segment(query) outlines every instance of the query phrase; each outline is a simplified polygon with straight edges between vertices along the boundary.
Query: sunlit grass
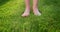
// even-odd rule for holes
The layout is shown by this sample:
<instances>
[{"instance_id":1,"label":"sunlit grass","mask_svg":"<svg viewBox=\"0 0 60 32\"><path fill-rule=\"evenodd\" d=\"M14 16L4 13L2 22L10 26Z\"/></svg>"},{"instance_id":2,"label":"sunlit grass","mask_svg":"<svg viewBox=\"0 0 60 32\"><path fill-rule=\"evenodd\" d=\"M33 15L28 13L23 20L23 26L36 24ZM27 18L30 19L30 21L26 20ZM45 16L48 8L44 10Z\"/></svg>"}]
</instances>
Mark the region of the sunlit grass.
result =
<instances>
[{"instance_id":1,"label":"sunlit grass","mask_svg":"<svg viewBox=\"0 0 60 32\"><path fill-rule=\"evenodd\" d=\"M41 16L35 16L32 12L32 10L30 16L26 17L23 17L21 16L24 11L25 7L25 5L23 4L25 4L23 0L11 0L6 3L0 6L0 32L60 32L60 28L59 30L60 26L60 5L59 7L60 3L59 5L60 1L59 3L60 0L39 0L38 6L39 10L43 13L42 14ZM32 6L32 3L31 4ZM56 6L56 4L57 4L57 5Z\"/></svg>"}]
</instances>

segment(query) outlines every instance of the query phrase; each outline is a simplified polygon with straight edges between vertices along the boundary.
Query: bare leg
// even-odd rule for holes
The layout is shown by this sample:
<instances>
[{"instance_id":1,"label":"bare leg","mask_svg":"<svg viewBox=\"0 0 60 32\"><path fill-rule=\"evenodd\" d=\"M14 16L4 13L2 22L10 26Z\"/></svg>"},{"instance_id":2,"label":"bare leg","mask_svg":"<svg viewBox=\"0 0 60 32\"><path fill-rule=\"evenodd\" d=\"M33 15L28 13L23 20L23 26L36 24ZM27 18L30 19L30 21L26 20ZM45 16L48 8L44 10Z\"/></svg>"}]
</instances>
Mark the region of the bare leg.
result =
<instances>
[{"instance_id":1,"label":"bare leg","mask_svg":"<svg viewBox=\"0 0 60 32\"><path fill-rule=\"evenodd\" d=\"M33 0L33 9L34 15L40 16L41 14L39 11L37 5L38 7L38 0Z\"/></svg>"},{"instance_id":2,"label":"bare leg","mask_svg":"<svg viewBox=\"0 0 60 32\"><path fill-rule=\"evenodd\" d=\"M24 16L28 16L30 12L30 2L29 4L30 1L29 0L25 0L25 3L26 7L25 12L21 15Z\"/></svg>"}]
</instances>

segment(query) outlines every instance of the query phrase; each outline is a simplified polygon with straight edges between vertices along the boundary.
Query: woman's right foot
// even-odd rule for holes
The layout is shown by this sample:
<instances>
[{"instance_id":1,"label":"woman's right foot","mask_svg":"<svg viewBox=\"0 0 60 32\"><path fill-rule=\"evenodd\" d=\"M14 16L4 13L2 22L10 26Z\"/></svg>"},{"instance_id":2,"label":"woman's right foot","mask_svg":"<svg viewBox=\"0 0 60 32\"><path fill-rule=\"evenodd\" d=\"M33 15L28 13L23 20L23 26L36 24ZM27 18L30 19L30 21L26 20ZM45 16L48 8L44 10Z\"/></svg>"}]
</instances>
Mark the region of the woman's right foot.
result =
<instances>
[{"instance_id":1,"label":"woman's right foot","mask_svg":"<svg viewBox=\"0 0 60 32\"><path fill-rule=\"evenodd\" d=\"M24 17L29 16L30 12L30 9L26 9L24 13L21 15Z\"/></svg>"}]
</instances>

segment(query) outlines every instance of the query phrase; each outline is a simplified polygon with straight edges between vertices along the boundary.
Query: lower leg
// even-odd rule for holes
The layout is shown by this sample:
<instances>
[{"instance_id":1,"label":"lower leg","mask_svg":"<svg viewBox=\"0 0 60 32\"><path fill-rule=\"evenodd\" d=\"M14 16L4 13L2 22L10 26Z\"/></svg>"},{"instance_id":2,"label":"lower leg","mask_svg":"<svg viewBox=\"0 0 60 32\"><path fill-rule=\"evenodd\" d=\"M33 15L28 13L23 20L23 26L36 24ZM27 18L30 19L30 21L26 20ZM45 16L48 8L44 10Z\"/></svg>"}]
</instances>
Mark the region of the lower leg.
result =
<instances>
[{"instance_id":1,"label":"lower leg","mask_svg":"<svg viewBox=\"0 0 60 32\"><path fill-rule=\"evenodd\" d=\"M25 12L21 15L24 16L28 16L30 12L30 5L29 0L25 0L25 6L26 4Z\"/></svg>"},{"instance_id":2,"label":"lower leg","mask_svg":"<svg viewBox=\"0 0 60 32\"><path fill-rule=\"evenodd\" d=\"M41 15L41 13L39 11L37 5L38 7L38 0L33 0L33 11L35 15Z\"/></svg>"},{"instance_id":3,"label":"lower leg","mask_svg":"<svg viewBox=\"0 0 60 32\"><path fill-rule=\"evenodd\" d=\"M33 9L37 9L38 7L37 8L38 4L38 0L33 0Z\"/></svg>"},{"instance_id":4,"label":"lower leg","mask_svg":"<svg viewBox=\"0 0 60 32\"><path fill-rule=\"evenodd\" d=\"M30 0L25 0L25 3L26 9L30 10Z\"/></svg>"}]
</instances>

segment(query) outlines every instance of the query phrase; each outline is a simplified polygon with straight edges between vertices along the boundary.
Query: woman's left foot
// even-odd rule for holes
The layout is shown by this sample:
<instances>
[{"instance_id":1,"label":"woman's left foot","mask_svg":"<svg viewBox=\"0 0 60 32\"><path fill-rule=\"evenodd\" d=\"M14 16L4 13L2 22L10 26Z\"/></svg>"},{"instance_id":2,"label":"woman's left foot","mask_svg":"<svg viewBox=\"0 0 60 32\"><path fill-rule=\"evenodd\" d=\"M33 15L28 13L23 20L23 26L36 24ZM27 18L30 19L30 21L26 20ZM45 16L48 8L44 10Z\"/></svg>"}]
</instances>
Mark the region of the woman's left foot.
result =
<instances>
[{"instance_id":1,"label":"woman's left foot","mask_svg":"<svg viewBox=\"0 0 60 32\"><path fill-rule=\"evenodd\" d=\"M33 9L33 11L34 15L39 16L41 16L41 14L38 9Z\"/></svg>"}]
</instances>

